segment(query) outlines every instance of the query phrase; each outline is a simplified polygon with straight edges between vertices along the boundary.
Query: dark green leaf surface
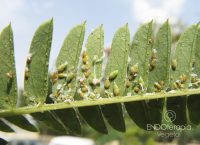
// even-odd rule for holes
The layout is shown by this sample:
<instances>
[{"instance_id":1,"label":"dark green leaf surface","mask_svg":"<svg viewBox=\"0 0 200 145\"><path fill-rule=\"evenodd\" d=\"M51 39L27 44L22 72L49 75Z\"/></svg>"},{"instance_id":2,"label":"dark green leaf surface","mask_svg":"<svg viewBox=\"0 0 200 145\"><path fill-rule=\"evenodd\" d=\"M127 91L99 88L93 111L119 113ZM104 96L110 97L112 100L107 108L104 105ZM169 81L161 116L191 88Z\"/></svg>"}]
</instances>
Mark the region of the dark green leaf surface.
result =
<instances>
[{"instance_id":1,"label":"dark green leaf surface","mask_svg":"<svg viewBox=\"0 0 200 145\"><path fill-rule=\"evenodd\" d=\"M52 112L45 111L47 112L39 113L41 112L33 113L30 115L34 117L33 118L43 124L50 129L51 129L58 132L66 134L67 132L66 128L64 126L61 122L59 118L55 117L56 115L55 116L54 112L50 111Z\"/></svg>"},{"instance_id":2,"label":"dark green leaf surface","mask_svg":"<svg viewBox=\"0 0 200 145\"><path fill-rule=\"evenodd\" d=\"M25 117L21 115L22 116L17 116L5 117L6 120L15 125L25 130L27 130L33 132L37 132L38 130L35 126L28 121Z\"/></svg>"},{"instance_id":3,"label":"dark green leaf surface","mask_svg":"<svg viewBox=\"0 0 200 145\"><path fill-rule=\"evenodd\" d=\"M199 94L197 95L192 95L188 96L187 103L188 112L189 116L189 120L194 124L197 125L200 123L200 104L199 106L200 102L200 98L199 100L200 95Z\"/></svg>"},{"instance_id":4,"label":"dark green leaf surface","mask_svg":"<svg viewBox=\"0 0 200 145\"><path fill-rule=\"evenodd\" d=\"M1 79L0 88L0 108L14 108L16 107L17 97L17 91L16 74L14 57L14 53L13 34L12 29L10 23L8 26L3 29L0 35L0 81Z\"/></svg>"},{"instance_id":5,"label":"dark green leaf surface","mask_svg":"<svg viewBox=\"0 0 200 145\"><path fill-rule=\"evenodd\" d=\"M130 39L130 35L128 25L127 23L126 25L118 29L115 34L112 42L111 51L105 71L105 77L108 78L110 74L111 73L116 70L118 70L118 74L119 74L115 80L114 79L114 83L112 82L108 93L113 94L114 84L115 82L117 86L120 92L119 92L118 96L122 95L123 96L124 95L125 87L126 72L128 63L128 55ZM102 111L108 122L113 128L119 131L123 132L126 130L123 116L122 105L118 103L117 104L105 105L101 106L102 110Z\"/></svg>"},{"instance_id":6,"label":"dark green leaf surface","mask_svg":"<svg viewBox=\"0 0 200 145\"><path fill-rule=\"evenodd\" d=\"M152 21L148 23L141 26L136 33L133 39L133 40L130 51L130 58L131 60L129 65L131 66L129 67L136 65L134 64L138 64L138 75L136 79L141 77L144 83L142 92L145 92L148 86L147 87L148 82L149 62L151 53L152 43L151 44L152 36ZM132 102L124 103L127 111L132 120L140 127L146 130L146 124L150 124L151 122L150 115L148 111L149 108L148 107L146 103L146 101L135 101L137 102ZM128 92L129 91L133 94L135 94L129 88Z\"/></svg>"},{"instance_id":7,"label":"dark green leaf surface","mask_svg":"<svg viewBox=\"0 0 200 145\"><path fill-rule=\"evenodd\" d=\"M192 95L188 97L187 104L189 114L189 118L191 122L197 125L200 123L200 104L199 106L200 102L199 95ZM195 62L193 73L199 78L200 74L200 30L198 27L198 34L196 42L195 59L194 58Z\"/></svg>"},{"instance_id":8,"label":"dark green leaf surface","mask_svg":"<svg viewBox=\"0 0 200 145\"><path fill-rule=\"evenodd\" d=\"M49 57L52 39L53 25L53 21L52 19L48 21L39 26L39 27L36 31L32 40L31 47L30 45L29 53L26 64L25 76L24 87L24 92L26 104L34 104L32 105L38 104L42 104L45 102L48 91L48 75Z\"/></svg>"},{"instance_id":9,"label":"dark green leaf surface","mask_svg":"<svg viewBox=\"0 0 200 145\"><path fill-rule=\"evenodd\" d=\"M14 130L8 125L1 120L0 121L0 131L7 132L14 132Z\"/></svg>"},{"instance_id":10,"label":"dark green leaf surface","mask_svg":"<svg viewBox=\"0 0 200 145\"><path fill-rule=\"evenodd\" d=\"M92 80L97 79L100 81L100 80L102 61L100 63L96 63L96 60L98 60L102 59L104 43L104 34L102 24L101 26L95 29L88 37L86 45L85 52L87 53L88 59L88 65L90 66L90 70L92 73L90 77L88 78ZM77 108L84 119L90 126L96 130L101 133L106 133L108 132L104 122L104 120L99 106L93 106L89 107L85 107ZM87 97L88 97L88 99L91 94L95 94L96 96L94 97L99 97L100 95L100 87L98 86L90 86L89 83L89 79L88 81L86 77L87 82L87 86L90 88ZM84 74L80 74L83 75L84 77ZM81 65L84 66L84 64Z\"/></svg>"},{"instance_id":11,"label":"dark green leaf surface","mask_svg":"<svg viewBox=\"0 0 200 145\"><path fill-rule=\"evenodd\" d=\"M195 58L196 42L198 29L198 25L192 25L184 31L179 40L177 45L174 57L171 59L176 59L177 62L176 71L171 71L172 79L172 85L178 80L180 80L180 76L184 74L184 76L185 74L187 79L183 84L183 88L188 88L191 80L191 74L192 70L193 60ZM174 111L176 115L176 119L173 122L174 124L179 125L183 125L187 124L188 120L187 121L186 106L186 98L184 97L177 97L173 98L167 99L167 108L168 110L172 110Z\"/></svg>"},{"instance_id":12,"label":"dark green leaf surface","mask_svg":"<svg viewBox=\"0 0 200 145\"><path fill-rule=\"evenodd\" d=\"M55 112L55 113L66 127L73 133L77 134L81 134L81 125L74 109L61 109L53 111Z\"/></svg>"},{"instance_id":13,"label":"dark green leaf surface","mask_svg":"<svg viewBox=\"0 0 200 145\"><path fill-rule=\"evenodd\" d=\"M169 25L167 20L161 27L158 32L156 36L156 39L153 48L157 52L156 55L157 59L155 68L149 73L149 77L148 92L155 92L164 90L165 91L169 85L170 83L170 77L171 57L171 43L172 43L170 26ZM149 100L147 104L149 108L148 110L151 118L151 124L161 124L162 122L163 107L164 103L164 99L158 99L154 100ZM155 83L157 83L161 85L161 90L157 90L157 88L155 88ZM162 85L160 84L161 80L164 84Z\"/></svg>"},{"instance_id":14,"label":"dark green leaf surface","mask_svg":"<svg viewBox=\"0 0 200 145\"><path fill-rule=\"evenodd\" d=\"M1 138L0 139L0 144L3 145L7 145L8 142L5 140Z\"/></svg>"}]
</instances>

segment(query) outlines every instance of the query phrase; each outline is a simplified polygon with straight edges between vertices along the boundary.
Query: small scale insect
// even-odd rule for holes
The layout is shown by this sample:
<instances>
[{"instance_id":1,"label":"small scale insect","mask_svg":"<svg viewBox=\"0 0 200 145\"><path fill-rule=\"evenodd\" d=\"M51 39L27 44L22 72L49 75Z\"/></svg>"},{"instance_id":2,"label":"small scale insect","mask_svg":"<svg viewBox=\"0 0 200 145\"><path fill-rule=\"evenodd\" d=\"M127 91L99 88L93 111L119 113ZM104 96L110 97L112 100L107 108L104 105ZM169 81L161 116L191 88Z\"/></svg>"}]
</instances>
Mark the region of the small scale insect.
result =
<instances>
[{"instance_id":1,"label":"small scale insect","mask_svg":"<svg viewBox=\"0 0 200 145\"><path fill-rule=\"evenodd\" d=\"M151 37L149 40L148 38L148 43L151 44L153 43L153 39Z\"/></svg>"},{"instance_id":2,"label":"small scale insect","mask_svg":"<svg viewBox=\"0 0 200 145\"><path fill-rule=\"evenodd\" d=\"M82 58L87 57L87 54L85 50L84 50L82 54Z\"/></svg>"},{"instance_id":3,"label":"small scale insect","mask_svg":"<svg viewBox=\"0 0 200 145\"><path fill-rule=\"evenodd\" d=\"M73 73L69 73L67 76L67 83L70 83L73 79L75 77Z\"/></svg>"},{"instance_id":4,"label":"small scale insect","mask_svg":"<svg viewBox=\"0 0 200 145\"><path fill-rule=\"evenodd\" d=\"M25 69L25 80L28 80L29 76L29 70L27 66Z\"/></svg>"},{"instance_id":5,"label":"small scale insect","mask_svg":"<svg viewBox=\"0 0 200 145\"><path fill-rule=\"evenodd\" d=\"M157 59L157 51L158 50L154 49L153 48L151 58L149 68L150 72L151 71L156 67Z\"/></svg>"},{"instance_id":6,"label":"small scale insect","mask_svg":"<svg viewBox=\"0 0 200 145\"><path fill-rule=\"evenodd\" d=\"M191 77L191 83L193 83L197 82L197 78L195 77Z\"/></svg>"},{"instance_id":7,"label":"small scale insect","mask_svg":"<svg viewBox=\"0 0 200 145\"><path fill-rule=\"evenodd\" d=\"M180 88L184 88L184 85L180 83L182 82L179 80L178 80L175 82L179 89Z\"/></svg>"},{"instance_id":8,"label":"small scale insect","mask_svg":"<svg viewBox=\"0 0 200 145\"><path fill-rule=\"evenodd\" d=\"M116 70L114 71L109 74L109 80L111 81L115 80L118 74L118 70Z\"/></svg>"},{"instance_id":9,"label":"small scale insect","mask_svg":"<svg viewBox=\"0 0 200 145\"><path fill-rule=\"evenodd\" d=\"M50 76L52 84L55 84L57 81L58 77L58 73L56 72L54 72L50 74Z\"/></svg>"},{"instance_id":10,"label":"small scale insect","mask_svg":"<svg viewBox=\"0 0 200 145\"><path fill-rule=\"evenodd\" d=\"M65 71L67 67L68 63L69 62L66 62L62 64L57 67L57 70L59 73Z\"/></svg>"},{"instance_id":11,"label":"small scale insect","mask_svg":"<svg viewBox=\"0 0 200 145\"><path fill-rule=\"evenodd\" d=\"M12 71L10 71L6 73L6 75L8 79L12 79L13 78L13 74Z\"/></svg>"},{"instance_id":12,"label":"small scale insect","mask_svg":"<svg viewBox=\"0 0 200 145\"><path fill-rule=\"evenodd\" d=\"M171 66L173 71L175 71L177 66L177 60L176 59L172 59Z\"/></svg>"},{"instance_id":13,"label":"small scale insect","mask_svg":"<svg viewBox=\"0 0 200 145\"><path fill-rule=\"evenodd\" d=\"M88 60L88 56L87 56L83 58L82 59L83 64L87 64Z\"/></svg>"},{"instance_id":14,"label":"small scale insect","mask_svg":"<svg viewBox=\"0 0 200 145\"><path fill-rule=\"evenodd\" d=\"M135 75L128 75L128 80L131 81L135 80L135 79L137 76L137 74L133 74Z\"/></svg>"},{"instance_id":15,"label":"small scale insect","mask_svg":"<svg viewBox=\"0 0 200 145\"><path fill-rule=\"evenodd\" d=\"M142 78L140 77L138 81L139 86L141 90L144 90L144 82Z\"/></svg>"},{"instance_id":16,"label":"small scale insect","mask_svg":"<svg viewBox=\"0 0 200 145\"><path fill-rule=\"evenodd\" d=\"M90 76L91 72L92 71L87 70L89 71L84 72L84 76L87 78Z\"/></svg>"},{"instance_id":17,"label":"small scale insect","mask_svg":"<svg viewBox=\"0 0 200 145\"><path fill-rule=\"evenodd\" d=\"M82 62L83 64L87 64L88 60L88 56L85 50L82 55Z\"/></svg>"},{"instance_id":18,"label":"small scale insect","mask_svg":"<svg viewBox=\"0 0 200 145\"><path fill-rule=\"evenodd\" d=\"M69 82L67 85L68 88L71 88L72 86L71 82L70 84Z\"/></svg>"},{"instance_id":19,"label":"small scale insect","mask_svg":"<svg viewBox=\"0 0 200 145\"><path fill-rule=\"evenodd\" d=\"M129 88L131 86L131 82L128 80L126 80L126 88Z\"/></svg>"},{"instance_id":20,"label":"small scale insect","mask_svg":"<svg viewBox=\"0 0 200 145\"><path fill-rule=\"evenodd\" d=\"M136 64L130 68L130 74L133 75L137 74L138 72L138 63Z\"/></svg>"},{"instance_id":21,"label":"small scale insect","mask_svg":"<svg viewBox=\"0 0 200 145\"><path fill-rule=\"evenodd\" d=\"M58 73L58 78L61 79L68 77L67 76L67 74L65 73Z\"/></svg>"},{"instance_id":22,"label":"small scale insect","mask_svg":"<svg viewBox=\"0 0 200 145\"><path fill-rule=\"evenodd\" d=\"M94 86L93 81L92 77L91 79L90 77L89 81L88 81L90 86Z\"/></svg>"},{"instance_id":23,"label":"small scale insect","mask_svg":"<svg viewBox=\"0 0 200 145\"><path fill-rule=\"evenodd\" d=\"M83 99L84 97L84 93L81 91L78 92L79 97Z\"/></svg>"},{"instance_id":24,"label":"small scale insect","mask_svg":"<svg viewBox=\"0 0 200 145\"><path fill-rule=\"evenodd\" d=\"M33 54L31 53L29 53L27 57L27 64L30 64L32 61Z\"/></svg>"},{"instance_id":25,"label":"small scale insect","mask_svg":"<svg viewBox=\"0 0 200 145\"><path fill-rule=\"evenodd\" d=\"M81 89L82 92L84 93L88 91L88 86L86 85L84 85Z\"/></svg>"},{"instance_id":26,"label":"small scale insect","mask_svg":"<svg viewBox=\"0 0 200 145\"><path fill-rule=\"evenodd\" d=\"M181 83L185 83L187 79L187 76L184 74L182 74L179 79L180 79L180 81Z\"/></svg>"},{"instance_id":27,"label":"small scale insect","mask_svg":"<svg viewBox=\"0 0 200 145\"><path fill-rule=\"evenodd\" d=\"M157 51L158 50L154 49L153 48L152 53L151 59L157 59Z\"/></svg>"},{"instance_id":28,"label":"small scale insect","mask_svg":"<svg viewBox=\"0 0 200 145\"><path fill-rule=\"evenodd\" d=\"M94 100L96 97L94 93L90 93L88 97L89 99Z\"/></svg>"},{"instance_id":29,"label":"small scale insect","mask_svg":"<svg viewBox=\"0 0 200 145\"><path fill-rule=\"evenodd\" d=\"M104 82L104 87L105 89L109 89L110 87L110 82L107 78Z\"/></svg>"},{"instance_id":30,"label":"small scale insect","mask_svg":"<svg viewBox=\"0 0 200 145\"><path fill-rule=\"evenodd\" d=\"M193 89L194 88L198 88L199 87L199 83L196 82L192 84Z\"/></svg>"},{"instance_id":31,"label":"small scale insect","mask_svg":"<svg viewBox=\"0 0 200 145\"><path fill-rule=\"evenodd\" d=\"M178 87L176 83L173 83L172 85L172 89L176 90Z\"/></svg>"},{"instance_id":32,"label":"small scale insect","mask_svg":"<svg viewBox=\"0 0 200 145\"><path fill-rule=\"evenodd\" d=\"M134 87L133 89L135 93L139 93L140 90L139 87L135 86L137 87Z\"/></svg>"},{"instance_id":33,"label":"small scale insect","mask_svg":"<svg viewBox=\"0 0 200 145\"><path fill-rule=\"evenodd\" d=\"M115 96L119 96L120 94L120 90L116 83L114 83L113 90L114 97Z\"/></svg>"},{"instance_id":34,"label":"small scale insect","mask_svg":"<svg viewBox=\"0 0 200 145\"><path fill-rule=\"evenodd\" d=\"M157 61L157 59L152 59L149 66L149 71L151 71L155 69Z\"/></svg>"},{"instance_id":35,"label":"small scale insect","mask_svg":"<svg viewBox=\"0 0 200 145\"><path fill-rule=\"evenodd\" d=\"M154 86L157 90L161 90L162 88L162 87L157 81L156 83L155 81Z\"/></svg>"},{"instance_id":36,"label":"small scale insect","mask_svg":"<svg viewBox=\"0 0 200 145\"><path fill-rule=\"evenodd\" d=\"M82 72L85 72L89 70L90 68L88 64L86 64L81 67Z\"/></svg>"}]
</instances>

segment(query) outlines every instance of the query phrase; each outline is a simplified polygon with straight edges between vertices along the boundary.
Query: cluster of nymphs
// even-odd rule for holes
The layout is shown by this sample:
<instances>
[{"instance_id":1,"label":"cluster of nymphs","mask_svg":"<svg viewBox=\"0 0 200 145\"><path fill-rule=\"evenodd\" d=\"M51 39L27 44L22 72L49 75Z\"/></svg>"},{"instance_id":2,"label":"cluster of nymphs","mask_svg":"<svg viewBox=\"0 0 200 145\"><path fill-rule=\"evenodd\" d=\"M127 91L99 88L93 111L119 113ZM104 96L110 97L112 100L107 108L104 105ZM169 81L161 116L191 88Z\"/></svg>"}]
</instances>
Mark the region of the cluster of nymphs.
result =
<instances>
[{"instance_id":1,"label":"cluster of nymphs","mask_svg":"<svg viewBox=\"0 0 200 145\"><path fill-rule=\"evenodd\" d=\"M84 50L81 56L82 57L81 60L82 60L81 65L81 69L80 76L78 78L78 88L77 93L78 91L78 98L76 99L82 100L86 100L90 99L93 100L100 97L100 78L98 78L96 77L96 73L95 68L96 70L96 65L102 63L102 60L98 59L96 55L94 57L92 61L92 64L90 64L87 52L88 51Z\"/></svg>"},{"instance_id":2,"label":"cluster of nymphs","mask_svg":"<svg viewBox=\"0 0 200 145\"><path fill-rule=\"evenodd\" d=\"M102 58L99 58L95 55L91 63L89 60L88 55L85 49L81 54L81 59L80 70L76 71L75 67L68 67L68 63L66 62L58 66L55 71L51 74L51 82L53 85L53 91L50 96L53 100L53 101L57 103L62 102L70 102L74 100L74 94L76 94L75 98L79 100L93 100L97 99L101 97L101 89L100 85L101 83L101 79L99 75L97 78L97 72L96 67L102 64ZM130 95L134 94L142 93L146 91L145 84L143 78L139 74L138 63L136 63L128 67L127 76L125 82L127 92L128 92L133 92ZM121 92L115 81L118 75L118 70L114 70L103 79L102 83L104 87L104 97L119 96ZM176 81L169 86L170 90L183 89L188 77L183 73ZM149 73L155 69L157 61L157 53L156 49L152 49L152 51L149 63ZM190 88L196 88L200 85L200 81L195 74L191 74L191 79ZM153 92L159 92L163 90L165 85L164 81L154 82L154 87ZM177 61L173 58L171 62L171 67L172 71L175 71L177 67ZM28 72L25 72L25 79L28 79ZM28 63L30 63L31 59L28 59ZM6 74L9 78L10 73ZM75 79L76 77L77 75L77 79ZM127 93L128 97L129 93ZM100 71L102 70L97 70Z\"/></svg>"},{"instance_id":3,"label":"cluster of nymphs","mask_svg":"<svg viewBox=\"0 0 200 145\"><path fill-rule=\"evenodd\" d=\"M53 101L57 103L60 102L66 102L71 101L73 100L72 93L72 82L75 77L74 70L74 69L72 66L71 68L67 67L68 65L68 63L66 62L58 66L54 72L52 72L50 76L52 85L52 94L50 94L50 96L53 100Z\"/></svg>"},{"instance_id":4,"label":"cluster of nymphs","mask_svg":"<svg viewBox=\"0 0 200 145\"><path fill-rule=\"evenodd\" d=\"M131 88L135 93L139 93L143 91L144 91L144 82L142 78L140 77L138 77L137 76L138 74L138 70L139 72L138 67L138 63L134 64L136 65L131 66L128 72L126 82L126 88L130 88L131 86ZM137 78L136 80L136 76Z\"/></svg>"},{"instance_id":5,"label":"cluster of nymphs","mask_svg":"<svg viewBox=\"0 0 200 145\"><path fill-rule=\"evenodd\" d=\"M117 78L118 74L118 70L114 70L116 71L111 72L107 78L105 78L104 82L105 96L106 97L119 96L120 94L120 90L116 83L113 81ZM114 83L112 91L111 89L110 89L111 83Z\"/></svg>"},{"instance_id":6,"label":"cluster of nymphs","mask_svg":"<svg viewBox=\"0 0 200 145\"><path fill-rule=\"evenodd\" d=\"M137 94L146 91L146 89L144 85L144 81L142 77L140 76L138 76L139 71L138 67L138 63L137 63L133 65L132 64L128 70L126 82L126 87L127 89L131 88L132 91L130 92L133 92ZM149 64L148 68L149 66L149 71L151 72L156 67L157 59L157 53L156 49L153 49L152 51L150 60ZM158 81L160 82L155 82L154 85L154 91L156 92L160 92L162 89L164 85L164 82L162 81ZM127 95L129 95L128 93Z\"/></svg>"},{"instance_id":7,"label":"cluster of nymphs","mask_svg":"<svg viewBox=\"0 0 200 145\"><path fill-rule=\"evenodd\" d=\"M178 77L180 78L174 82L171 87L173 90L180 89L181 89L185 87L185 84L188 79L189 78L185 75L187 74L182 74ZM189 83L189 88L198 88L200 84L200 80L199 80L197 75L192 73L191 76L191 81ZM172 70L175 71L177 66L177 62L176 59L172 59L171 66ZM194 66L195 62L193 59L193 64L192 66L194 71Z\"/></svg>"}]
</instances>

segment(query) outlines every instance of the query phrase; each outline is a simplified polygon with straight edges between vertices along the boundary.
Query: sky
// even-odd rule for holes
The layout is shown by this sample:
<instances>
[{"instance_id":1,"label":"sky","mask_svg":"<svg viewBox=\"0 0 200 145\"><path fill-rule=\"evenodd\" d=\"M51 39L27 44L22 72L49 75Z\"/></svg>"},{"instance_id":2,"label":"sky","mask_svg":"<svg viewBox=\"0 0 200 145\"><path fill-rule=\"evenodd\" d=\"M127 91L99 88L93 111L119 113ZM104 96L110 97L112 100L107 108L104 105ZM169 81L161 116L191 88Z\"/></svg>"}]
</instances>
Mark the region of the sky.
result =
<instances>
[{"instance_id":1,"label":"sky","mask_svg":"<svg viewBox=\"0 0 200 145\"><path fill-rule=\"evenodd\" d=\"M170 23L174 24L181 20L186 25L197 23L200 19L200 9L198 8L200 4L200 0L0 0L0 31L11 22L14 34L15 54L15 58L18 80L18 84L21 88L23 85L23 80L25 63L32 37L34 32L41 23L53 17L54 21L53 39L50 60L50 70L52 69L59 51L62 45L62 43L69 30L75 25L87 20L85 42L88 35L93 29L101 24L104 24L105 38L105 45L111 44L113 35L116 30L128 22L132 38L134 33L141 23L147 22L153 19L156 23L162 23L169 18Z\"/></svg>"}]
</instances>

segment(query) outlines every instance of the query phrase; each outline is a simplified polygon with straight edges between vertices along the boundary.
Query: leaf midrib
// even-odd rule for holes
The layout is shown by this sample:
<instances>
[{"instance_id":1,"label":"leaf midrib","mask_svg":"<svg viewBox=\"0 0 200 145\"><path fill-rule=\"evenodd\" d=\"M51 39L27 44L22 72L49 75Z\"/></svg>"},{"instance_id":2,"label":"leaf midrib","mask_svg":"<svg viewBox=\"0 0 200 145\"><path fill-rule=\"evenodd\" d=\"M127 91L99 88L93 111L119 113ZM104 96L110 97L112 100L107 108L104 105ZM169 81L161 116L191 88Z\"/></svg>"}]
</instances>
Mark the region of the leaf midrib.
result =
<instances>
[{"instance_id":1,"label":"leaf midrib","mask_svg":"<svg viewBox=\"0 0 200 145\"><path fill-rule=\"evenodd\" d=\"M94 100L75 101L70 103L66 103L48 104L44 104L44 105L39 107L35 106L30 106L22 107L14 109L10 109L0 110L0 117L4 117L16 115L28 114L37 112L41 112L46 111L59 109L68 108L82 107L89 106L101 105L117 103L132 102L137 101L148 100L164 98L179 97L187 96L196 94L200 94L200 89L185 89L183 90L179 90L171 92L152 93L148 93L139 95L135 95L130 97L124 96L115 97L111 98L102 98L94 101Z\"/></svg>"}]
</instances>

